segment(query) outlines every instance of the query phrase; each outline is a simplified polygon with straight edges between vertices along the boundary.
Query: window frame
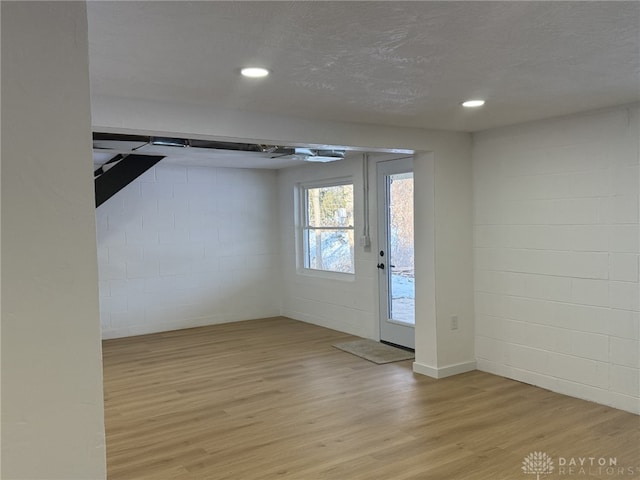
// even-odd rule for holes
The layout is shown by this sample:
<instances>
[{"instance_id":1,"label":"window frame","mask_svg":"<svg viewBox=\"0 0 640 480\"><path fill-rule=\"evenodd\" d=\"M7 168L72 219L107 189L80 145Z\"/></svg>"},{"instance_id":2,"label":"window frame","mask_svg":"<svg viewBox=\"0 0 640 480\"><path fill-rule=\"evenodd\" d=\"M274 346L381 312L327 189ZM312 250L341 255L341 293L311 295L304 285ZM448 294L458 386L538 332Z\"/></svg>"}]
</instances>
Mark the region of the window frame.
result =
<instances>
[{"instance_id":1,"label":"window frame","mask_svg":"<svg viewBox=\"0 0 640 480\"><path fill-rule=\"evenodd\" d=\"M307 182L298 183L298 204L299 210L298 219L299 225L298 232L299 236L297 262L297 273L317 277L322 277L330 279L354 281L356 272L355 247L355 225L356 221L355 204L356 197L355 192L355 183L352 176L333 178ZM351 231L354 240L353 247L353 272L340 272L332 270L313 268L309 266L309 251L308 232L319 230ZM353 192L353 224L349 226L321 227L310 226L309 212L308 191L311 189L335 187L344 185L351 185Z\"/></svg>"}]
</instances>

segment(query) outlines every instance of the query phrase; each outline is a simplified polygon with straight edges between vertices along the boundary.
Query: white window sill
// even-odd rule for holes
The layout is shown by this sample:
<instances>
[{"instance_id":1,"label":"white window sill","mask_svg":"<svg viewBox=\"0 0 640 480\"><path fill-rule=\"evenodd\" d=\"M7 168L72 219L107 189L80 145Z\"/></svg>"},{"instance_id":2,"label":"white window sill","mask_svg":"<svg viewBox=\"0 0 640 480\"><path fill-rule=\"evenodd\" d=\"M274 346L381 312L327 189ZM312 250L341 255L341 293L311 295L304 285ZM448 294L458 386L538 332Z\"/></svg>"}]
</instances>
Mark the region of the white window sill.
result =
<instances>
[{"instance_id":1,"label":"white window sill","mask_svg":"<svg viewBox=\"0 0 640 480\"><path fill-rule=\"evenodd\" d=\"M304 268L298 268L296 273L301 276L303 276L321 279L330 280L342 281L347 282L355 282L355 273L348 273L336 272Z\"/></svg>"}]
</instances>

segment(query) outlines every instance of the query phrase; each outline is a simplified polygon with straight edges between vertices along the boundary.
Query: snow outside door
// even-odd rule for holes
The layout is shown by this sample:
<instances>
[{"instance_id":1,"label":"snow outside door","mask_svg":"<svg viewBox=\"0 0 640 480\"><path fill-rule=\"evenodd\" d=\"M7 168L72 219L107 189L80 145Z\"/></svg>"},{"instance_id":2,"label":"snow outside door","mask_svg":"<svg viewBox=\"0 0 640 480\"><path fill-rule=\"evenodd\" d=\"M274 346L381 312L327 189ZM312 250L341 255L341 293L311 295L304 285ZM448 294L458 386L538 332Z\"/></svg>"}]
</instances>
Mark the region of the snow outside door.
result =
<instances>
[{"instance_id":1,"label":"snow outside door","mask_svg":"<svg viewBox=\"0 0 640 480\"><path fill-rule=\"evenodd\" d=\"M380 335L381 341L413 349L415 345L415 294L414 251L413 158L403 158L378 163L377 170L378 236L379 240L378 263L380 310Z\"/></svg>"}]
</instances>

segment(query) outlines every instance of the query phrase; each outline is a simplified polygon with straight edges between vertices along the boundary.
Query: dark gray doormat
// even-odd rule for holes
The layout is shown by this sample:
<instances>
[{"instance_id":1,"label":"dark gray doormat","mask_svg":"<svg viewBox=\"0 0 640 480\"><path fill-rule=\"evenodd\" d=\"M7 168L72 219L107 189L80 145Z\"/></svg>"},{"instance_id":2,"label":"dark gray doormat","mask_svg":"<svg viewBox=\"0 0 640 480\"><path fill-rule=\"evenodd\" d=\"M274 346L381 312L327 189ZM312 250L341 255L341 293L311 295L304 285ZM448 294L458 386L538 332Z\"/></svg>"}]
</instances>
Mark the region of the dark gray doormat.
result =
<instances>
[{"instance_id":1,"label":"dark gray doormat","mask_svg":"<svg viewBox=\"0 0 640 480\"><path fill-rule=\"evenodd\" d=\"M377 364L382 364L411 359L415 357L413 352L408 351L368 339L360 339L358 340L333 344L332 346L339 349L370 361Z\"/></svg>"}]
</instances>

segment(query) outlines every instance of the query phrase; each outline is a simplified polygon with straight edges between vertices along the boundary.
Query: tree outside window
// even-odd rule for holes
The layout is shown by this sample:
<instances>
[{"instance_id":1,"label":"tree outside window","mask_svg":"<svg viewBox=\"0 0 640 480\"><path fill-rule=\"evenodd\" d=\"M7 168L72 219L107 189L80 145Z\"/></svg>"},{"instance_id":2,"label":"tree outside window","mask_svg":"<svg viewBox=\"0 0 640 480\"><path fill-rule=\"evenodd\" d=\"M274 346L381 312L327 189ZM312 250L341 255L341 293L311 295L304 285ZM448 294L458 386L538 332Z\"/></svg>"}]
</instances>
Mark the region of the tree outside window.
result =
<instances>
[{"instance_id":1,"label":"tree outside window","mask_svg":"<svg viewBox=\"0 0 640 480\"><path fill-rule=\"evenodd\" d=\"M354 274L355 270L354 253L354 212L353 183L344 182L304 188L303 192L305 205L303 223L304 267L310 269Z\"/></svg>"}]
</instances>

